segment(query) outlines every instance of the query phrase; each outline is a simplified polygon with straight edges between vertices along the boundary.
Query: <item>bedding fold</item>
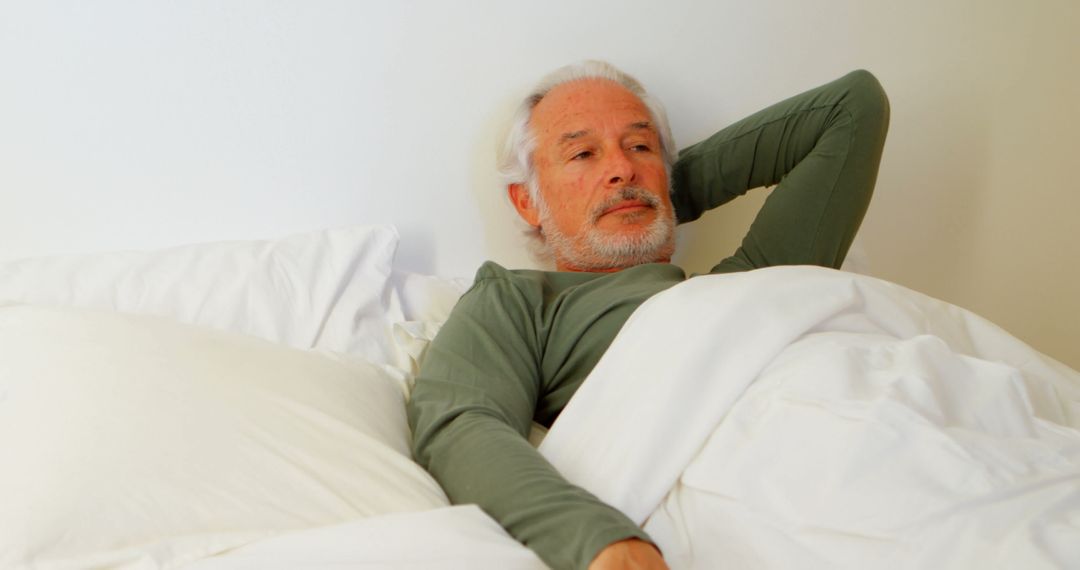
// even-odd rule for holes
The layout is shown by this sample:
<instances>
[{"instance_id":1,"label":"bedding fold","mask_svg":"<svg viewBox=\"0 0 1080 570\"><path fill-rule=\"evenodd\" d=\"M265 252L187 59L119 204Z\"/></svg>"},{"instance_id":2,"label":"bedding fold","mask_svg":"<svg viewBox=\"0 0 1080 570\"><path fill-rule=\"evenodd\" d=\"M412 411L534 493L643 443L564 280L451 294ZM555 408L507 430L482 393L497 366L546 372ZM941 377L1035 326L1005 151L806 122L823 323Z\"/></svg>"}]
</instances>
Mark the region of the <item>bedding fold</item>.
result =
<instances>
[{"instance_id":1,"label":"bedding fold","mask_svg":"<svg viewBox=\"0 0 1080 570\"><path fill-rule=\"evenodd\" d=\"M567 478L625 512L656 539L673 568L852 568L993 567L1066 568L1080 559L1080 374L1041 354L975 314L884 281L822 268L778 267L741 274L698 277L657 295L638 309L549 432L539 449Z\"/></svg>"}]
</instances>

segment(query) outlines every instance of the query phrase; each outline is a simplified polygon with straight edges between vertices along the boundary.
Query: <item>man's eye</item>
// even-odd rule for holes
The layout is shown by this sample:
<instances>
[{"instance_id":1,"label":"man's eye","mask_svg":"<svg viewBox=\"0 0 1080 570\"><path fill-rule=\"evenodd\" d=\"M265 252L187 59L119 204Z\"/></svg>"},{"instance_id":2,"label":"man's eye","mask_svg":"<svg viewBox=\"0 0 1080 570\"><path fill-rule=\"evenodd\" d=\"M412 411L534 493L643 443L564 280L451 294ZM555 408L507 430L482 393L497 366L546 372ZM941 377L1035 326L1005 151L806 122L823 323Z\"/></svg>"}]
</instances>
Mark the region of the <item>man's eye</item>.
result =
<instances>
[{"instance_id":1,"label":"man's eye","mask_svg":"<svg viewBox=\"0 0 1080 570\"><path fill-rule=\"evenodd\" d=\"M594 154L590 151L583 151L576 154L572 157L572 160L582 160L590 157Z\"/></svg>"},{"instance_id":2,"label":"man's eye","mask_svg":"<svg viewBox=\"0 0 1080 570\"><path fill-rule=\"evenodd\" d=\"M631 150L638 152L647 152L651 150L651 146L644 144L632 145Z\"/></svg>"}]
</instances>

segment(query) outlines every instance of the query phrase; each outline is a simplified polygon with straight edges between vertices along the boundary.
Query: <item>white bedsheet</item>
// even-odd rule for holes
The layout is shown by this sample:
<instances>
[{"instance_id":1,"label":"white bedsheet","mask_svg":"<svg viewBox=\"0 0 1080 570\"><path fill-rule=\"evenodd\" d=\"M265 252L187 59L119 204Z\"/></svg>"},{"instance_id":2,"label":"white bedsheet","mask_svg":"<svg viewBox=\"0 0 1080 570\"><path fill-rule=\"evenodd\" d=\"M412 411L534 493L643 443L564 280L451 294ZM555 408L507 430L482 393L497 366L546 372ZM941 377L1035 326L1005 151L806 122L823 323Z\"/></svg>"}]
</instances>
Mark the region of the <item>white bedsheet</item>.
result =
<instances>
[{"instance_id":1,"label":"white bedsheet","mask_svg":"<svg viewBox=\"0 0 1080 570\"><path fill-rule=\"evenodd\" d=\"M658 541L673 568L1080 568L1080 374L1038 353L977 315L892 284L864 276L811 267L780 267L735 275L698 277L656 296L636 312L550 431L539 449L570 479L627 513Z\"/></svg>"},{"instance_id":2,"label":"white bedsheet","mask_svg":"<svg viewBox=\"0 0 1080 570\"><path fill-rule=\"evenodd\" d=\"M496 522L474 505L465 505L418 512L384 515L285 535L260 541L233 551L185 566L185 570L280 570L469 569L541 570L547 568L536 555L509 536Z\"/></svg>"}]
</instances>

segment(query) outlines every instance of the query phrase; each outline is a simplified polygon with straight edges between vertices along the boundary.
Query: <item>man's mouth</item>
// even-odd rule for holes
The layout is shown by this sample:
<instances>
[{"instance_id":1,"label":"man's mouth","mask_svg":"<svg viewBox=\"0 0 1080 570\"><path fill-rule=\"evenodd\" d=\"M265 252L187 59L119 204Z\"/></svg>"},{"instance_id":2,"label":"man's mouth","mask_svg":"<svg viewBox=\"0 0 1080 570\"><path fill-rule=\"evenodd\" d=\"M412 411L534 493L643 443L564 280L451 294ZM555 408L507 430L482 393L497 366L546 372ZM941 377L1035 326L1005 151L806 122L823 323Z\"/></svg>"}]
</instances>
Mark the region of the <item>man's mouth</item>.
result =
<instances>
[{"instance_id":1,"label":"man's mouth","mask_svg":"<svg viewBox=\"0 0 1080 570\"><path fill-rule=\"evenodd\" d=\"M617 193L601 204L595 209L592 218L594 223L608 214L631 214L640 213L648 209L657 209L660 205L660 201L654 196L642 188L634 187L624 187Z\"/></svg>"},{"instance_id":2,"label":"man's mouth","mask_svg":"<svg viewBox=\"0 0 1080 570\"><path fill-rule=\"evenodd\" d=\"M653 206L643 201L635 200L629 200L617 204L602 211L601 216L603 216L614 213L627 213L639 211L645 209L652 208Z\"/></svg>"}]
</instances>

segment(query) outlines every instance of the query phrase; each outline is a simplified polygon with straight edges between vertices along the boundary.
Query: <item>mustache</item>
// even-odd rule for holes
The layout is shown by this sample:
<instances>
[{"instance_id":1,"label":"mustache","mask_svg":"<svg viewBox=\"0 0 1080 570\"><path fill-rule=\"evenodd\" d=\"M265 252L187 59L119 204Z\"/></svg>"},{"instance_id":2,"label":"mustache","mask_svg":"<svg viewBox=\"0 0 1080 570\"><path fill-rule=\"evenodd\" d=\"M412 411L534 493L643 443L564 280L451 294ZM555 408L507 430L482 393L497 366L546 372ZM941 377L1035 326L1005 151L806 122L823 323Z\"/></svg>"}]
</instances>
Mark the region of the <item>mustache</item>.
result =
<instances>
[{"instance_id":1,"label":"mustache","mask_svg":"<svg viewBox=\"0 0 1080 570\"><path fill-rule=\"evenodd\" d=\"M654 209L659 209L661 205L660 200L653 194L643 188L636 186L626 186L596 206L590 213L590 217L593 222L598 221L605 211L616 206L621 203L627 201L639 201Z\"/></svg>"}]
</instances>

